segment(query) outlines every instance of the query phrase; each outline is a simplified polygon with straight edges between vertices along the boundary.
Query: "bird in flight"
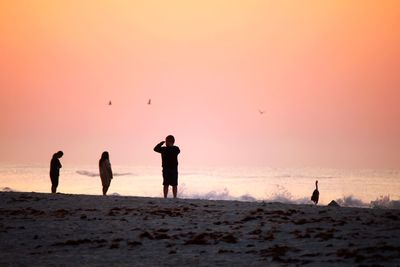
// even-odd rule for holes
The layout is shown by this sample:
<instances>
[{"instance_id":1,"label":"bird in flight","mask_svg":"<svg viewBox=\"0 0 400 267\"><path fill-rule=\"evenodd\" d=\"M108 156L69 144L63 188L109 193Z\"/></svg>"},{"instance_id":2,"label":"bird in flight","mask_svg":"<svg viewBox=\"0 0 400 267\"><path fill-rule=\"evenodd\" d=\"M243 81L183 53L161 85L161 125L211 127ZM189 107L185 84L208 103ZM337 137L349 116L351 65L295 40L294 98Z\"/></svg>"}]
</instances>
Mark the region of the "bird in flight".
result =
<instances>
[{"instance_id":1,"label":"bird in flight","mask_svg":"<svg viewBox=\"0 0 400 267\"><path fill-rule=\"evenodd\" d=\"M108 105L112 105L112 103L113 102L109 101Z\"/></svg>"},{"instance_id":2,"label":"bird in flight","mask_svg":"<svg viewBox=\"0 0 400 267\"><path fill-rule=\"evenodd\" d=\"M151 99L149 99L147 103L149 105L151 105Z\"/></svg>"},{"instance_id":3,"label":"bird in flight","mask_svg":"<svg viewBox=\"0 0 400 267\"><path fill-rule=\"evenodd\" d=\"M266 112L263 110L258 110L261 116L262 115Z\"/></svg>"}]
</instances>

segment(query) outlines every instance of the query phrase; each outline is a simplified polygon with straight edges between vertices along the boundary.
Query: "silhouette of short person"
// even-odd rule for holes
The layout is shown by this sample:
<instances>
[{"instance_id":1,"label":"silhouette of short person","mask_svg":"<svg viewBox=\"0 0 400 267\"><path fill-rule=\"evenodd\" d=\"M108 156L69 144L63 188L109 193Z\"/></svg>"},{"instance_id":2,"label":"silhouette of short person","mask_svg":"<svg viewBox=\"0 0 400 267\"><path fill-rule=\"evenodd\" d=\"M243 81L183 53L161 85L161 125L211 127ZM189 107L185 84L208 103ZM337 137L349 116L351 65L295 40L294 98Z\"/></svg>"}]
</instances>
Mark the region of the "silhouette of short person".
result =
<instances>
[{"instance_id":1,"label":"silhouette of short person","mask_svg":"<svg viewBox=\"0 0 400 267\"><path fill-rule=\"evenodd\" d=\"M56 193L59 182L60 168L63 168L59 159L63 156L63 152L61 151L56 152L58 153L53 154L50 164L50 177L52 185L51 190L52 193Z\"/></svg>"},{"instance_id":2,"label":"silhouette of short person","mask_svg":"<svg viewBox=\"0 0 400 267\"><path fill-rule=\"evenodd\" d=\"M101 156L100 160L99 161L99 168L100 176L102 184L102 191L103 195L106 195L112 179L113 179L113 175L110 162L109 159L109 153L106 151L104 151Z\"/></svg>"},{"instance_id":3,"label":"silhouette of short person","mask_svg":"<svg viewBox=\"0 0 400 267\"><path fill-rule=\"evenodd\" d=\"M154 147L155 152L161 153L162 162L163 184L163 188L164 198L167 198L169 186L172 186L173 190L173 195L175 199L177 197L178 179L178 161L177 157L180 152L180 147L174 146L175 140L174 136L168 135L165 140L161 142ZM163 146L164 142L166 146Z\"/></svg>"}]
</instances>

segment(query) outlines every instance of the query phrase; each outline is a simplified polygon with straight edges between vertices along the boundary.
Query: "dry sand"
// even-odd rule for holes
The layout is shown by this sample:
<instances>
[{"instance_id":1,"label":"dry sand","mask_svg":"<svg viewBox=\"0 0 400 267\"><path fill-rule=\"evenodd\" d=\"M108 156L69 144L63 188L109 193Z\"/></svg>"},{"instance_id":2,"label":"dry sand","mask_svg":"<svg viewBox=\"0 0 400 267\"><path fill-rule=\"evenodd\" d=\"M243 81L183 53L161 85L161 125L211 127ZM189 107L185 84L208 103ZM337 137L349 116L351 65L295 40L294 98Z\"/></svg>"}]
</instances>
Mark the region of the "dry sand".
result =
<instances>
[{"instance_id":1,"label":"dry sand","mask_svg":"<svg viewBox=\"0 0 400 267\"><path fill-rule=\"evenodd\" d=\"M205 266L400 266L400 210L345 208L336 208L306 205L292 205L277 203L269 203L148 198L136 197L99 196L2 192L0 198L0 266Z\"/></svg>"}]
</instances>

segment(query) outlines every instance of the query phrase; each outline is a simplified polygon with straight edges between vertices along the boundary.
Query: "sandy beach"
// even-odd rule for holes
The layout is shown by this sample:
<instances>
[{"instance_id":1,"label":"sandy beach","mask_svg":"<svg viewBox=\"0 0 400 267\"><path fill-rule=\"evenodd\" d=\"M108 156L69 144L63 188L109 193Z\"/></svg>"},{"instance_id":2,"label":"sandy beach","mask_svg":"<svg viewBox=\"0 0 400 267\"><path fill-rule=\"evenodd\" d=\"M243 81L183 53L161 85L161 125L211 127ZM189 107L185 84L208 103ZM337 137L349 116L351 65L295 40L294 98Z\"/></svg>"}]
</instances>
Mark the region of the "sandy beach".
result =
<instances>
[{"instance_id":1,"label":"sandy beach","mask_svg":"<svg viewBox=\"0 0 400 267\"><path fill-rule=\"evenodd\" d=\"M32 193L0 192L0 266L202 266L400 266L400 210L347 208L304 205L293 205L276 203L147 198L139 197L101 196Z\"/></svg>"}]
</instances>

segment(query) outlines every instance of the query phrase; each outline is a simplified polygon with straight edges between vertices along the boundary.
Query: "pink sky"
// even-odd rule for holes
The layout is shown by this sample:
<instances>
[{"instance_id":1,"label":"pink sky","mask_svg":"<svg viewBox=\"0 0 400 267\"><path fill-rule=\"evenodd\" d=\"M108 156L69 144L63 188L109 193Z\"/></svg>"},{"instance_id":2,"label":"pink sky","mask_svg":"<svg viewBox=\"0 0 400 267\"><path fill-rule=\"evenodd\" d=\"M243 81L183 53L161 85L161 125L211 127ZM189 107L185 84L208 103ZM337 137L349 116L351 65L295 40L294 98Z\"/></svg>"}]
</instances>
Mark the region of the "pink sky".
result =
<instances>
[{"instance_id":1,"label":"pink sky","mask_svg":"<svg viewBox=\"0 0 400 267\"><path fill-rule=\"evenodd\" d=\"M103 150L109 150L113 164L158 164L160 159L151 149L168 134L174 134L182 151L180 162L187 165L239 165L260 164L274 166L309 165L335 167L377 167L398 168L400 164L400 3L396 1L338 1L93 1L0 1L0 162L21 163L47 163L54 152L61 149L65 152L64 163L96 163ZM266 110L262 117L257 109ZM146 105L150 97L153 105ZM113 106L106 105L111 99Z\"/></svg>"}]
</instances>

